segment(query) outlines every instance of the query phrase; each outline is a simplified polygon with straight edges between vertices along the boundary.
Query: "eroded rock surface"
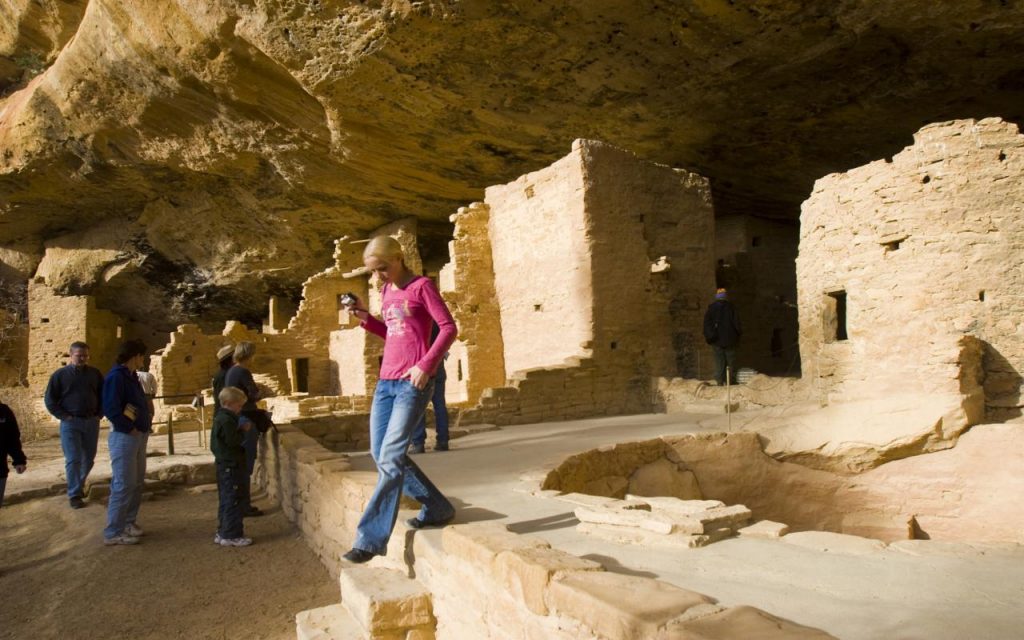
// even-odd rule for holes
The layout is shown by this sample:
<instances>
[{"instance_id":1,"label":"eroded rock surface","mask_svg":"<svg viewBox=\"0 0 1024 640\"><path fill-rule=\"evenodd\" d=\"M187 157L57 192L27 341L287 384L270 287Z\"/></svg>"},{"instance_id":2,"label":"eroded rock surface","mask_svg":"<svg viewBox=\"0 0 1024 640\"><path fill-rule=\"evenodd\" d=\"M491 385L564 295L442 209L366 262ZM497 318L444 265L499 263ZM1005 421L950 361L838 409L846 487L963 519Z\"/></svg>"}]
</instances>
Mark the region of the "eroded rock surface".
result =
<instances>
[{"instance_id":1,"label":"eroded rock surface","mask_svg":"<svg viewBox=\"0 0 1024 640\"><path fill-rule=\"evenodd\" d=\"M688 167L710 177L721 212L793 215L816 177L893 152L924 122L969 116L1021 117L1023 8L1017 3L923 3L681 2L416 2L178 0L138 3L119 0L14 0L0 8L0 266L7 276L31 277L46 248L72 247L89 253L88 268L65 286L89 288L117 278L126 283L107 303L122 315L144 298L162 299L169 324L204 313L212 320L259 318L267 293L290 292L330 257L332 238L411 214L433 223L435 238L446 235L448 214L480 196L483 188L554 161L574 137L597 137L673 166ZM88 229L110 224L118 231L90 238Z\"/></svg>"}]
</instances>

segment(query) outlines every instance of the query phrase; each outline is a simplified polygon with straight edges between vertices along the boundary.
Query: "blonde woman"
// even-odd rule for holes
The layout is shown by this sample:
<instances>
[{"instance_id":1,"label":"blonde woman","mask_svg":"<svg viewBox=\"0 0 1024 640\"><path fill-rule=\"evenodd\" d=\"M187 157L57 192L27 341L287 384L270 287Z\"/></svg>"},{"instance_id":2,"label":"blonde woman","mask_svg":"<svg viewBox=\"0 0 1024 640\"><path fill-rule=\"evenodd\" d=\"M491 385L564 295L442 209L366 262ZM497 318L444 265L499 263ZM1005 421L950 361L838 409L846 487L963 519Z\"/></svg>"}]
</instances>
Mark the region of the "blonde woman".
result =
<instances>
[{"instance_id":1,"label":"blonde woman","mask_svg":"<svg viewBox=\"0 0 1024 640\"><path fill-rule=\"evenodd\" d=\"M382 236L372 239L363 253L364 265L384 283L382 297L382 319L374 318L358 299L348 307L360 319L362 328L385 339L379 382L375 390L370 417L371 452L378 469L378 484L359 523L353 548L343 556L352 563L364 563L376 555L384 555L396 520L403 491L423 505L417 517L408 520L409 527L441 526L452 520L456 510L406 454L410 440L431 396L436 372L457 334L455 323L436 288L429 279L412 273L405 264L401 246L393 237ZM435 322L440 330L431 344L431 330Z\"/></svg>"}]
</instances>

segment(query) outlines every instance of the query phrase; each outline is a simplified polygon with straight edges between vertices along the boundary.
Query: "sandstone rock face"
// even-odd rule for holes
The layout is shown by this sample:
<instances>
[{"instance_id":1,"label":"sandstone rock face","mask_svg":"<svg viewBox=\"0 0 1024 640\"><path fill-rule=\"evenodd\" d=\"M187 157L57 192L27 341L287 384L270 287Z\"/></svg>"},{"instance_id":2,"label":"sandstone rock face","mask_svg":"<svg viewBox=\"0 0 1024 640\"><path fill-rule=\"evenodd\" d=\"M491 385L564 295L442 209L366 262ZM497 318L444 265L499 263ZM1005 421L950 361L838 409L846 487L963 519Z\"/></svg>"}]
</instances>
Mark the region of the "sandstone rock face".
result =
<instances>
[{"instance_id":1,"label":"sandstone rock face","mask_svg":"<svg viewBox=\"0 0 1024 640\"><path fill-rule=\"evenodd\" d=\"M583 136L601 138L672 166L686 166L712 177L723 212L791 215L816 177L889 153L921 122L984 114L1020 117L1022 11L1017 3L847 3L825 6L796 2L579 3L320 0L299 4L277 0L130 2L120 0L13 0L0 9L0 252L5 266L28 278L45 254L45 242L112 221L128 239L105 237L79 247L92 255L117 254L86 287L100 285L111 268L136 274L111 310L125 316L145 298L163 299L169 327L205 312L212 320L259 319L268 292L294 294L302 279L330 257L332 238L411 214L436 223L434 237L445 235L447 214L480 196L482 186L513 178L559 157L567 140Z\"/></svg>"}]
</instances>

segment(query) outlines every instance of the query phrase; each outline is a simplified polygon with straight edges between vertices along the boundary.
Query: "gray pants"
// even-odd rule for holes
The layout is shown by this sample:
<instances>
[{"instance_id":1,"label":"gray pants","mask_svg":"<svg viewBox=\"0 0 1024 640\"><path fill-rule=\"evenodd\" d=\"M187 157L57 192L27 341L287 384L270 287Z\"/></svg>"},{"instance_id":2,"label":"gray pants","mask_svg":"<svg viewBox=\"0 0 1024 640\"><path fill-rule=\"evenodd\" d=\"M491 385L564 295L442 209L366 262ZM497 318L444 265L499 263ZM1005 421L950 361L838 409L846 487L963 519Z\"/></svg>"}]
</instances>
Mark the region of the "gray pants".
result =
<instances>
[{"instance_id":1,"label":"gray pants","mask_svg":"<svg viewBox=\"0 0 1024 640\"><path fill-rule=\"evenodd\" d=\"M736 384L736 372L735 359L736 353L735 348L725 348L713 345L715 369L714 375L716 382L721 386L726 384L726 367L730 373L730 384Z\"/></svg>"}]
</instances>

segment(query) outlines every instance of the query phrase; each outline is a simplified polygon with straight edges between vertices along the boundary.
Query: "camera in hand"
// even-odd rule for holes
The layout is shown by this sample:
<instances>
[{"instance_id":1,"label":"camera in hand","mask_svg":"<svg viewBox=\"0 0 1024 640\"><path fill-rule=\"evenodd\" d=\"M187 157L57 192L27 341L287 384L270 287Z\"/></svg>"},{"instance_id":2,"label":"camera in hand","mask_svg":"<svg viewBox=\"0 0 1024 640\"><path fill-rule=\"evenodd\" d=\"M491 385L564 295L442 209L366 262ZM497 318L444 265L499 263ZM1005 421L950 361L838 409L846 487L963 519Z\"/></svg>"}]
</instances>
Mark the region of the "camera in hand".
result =
<instances>
[{"instance_id":1,"label":"camera in hand","mask_svg":"<svg viewBox=\"0 0 1024 640\"><path fill-rule=\"evenodd\" d=\"M358 301L358 298L353 293L349 292L348 293L342 294L340 298L340 302L347 307L354 307Z\"/></svg>"}]
</instances>

